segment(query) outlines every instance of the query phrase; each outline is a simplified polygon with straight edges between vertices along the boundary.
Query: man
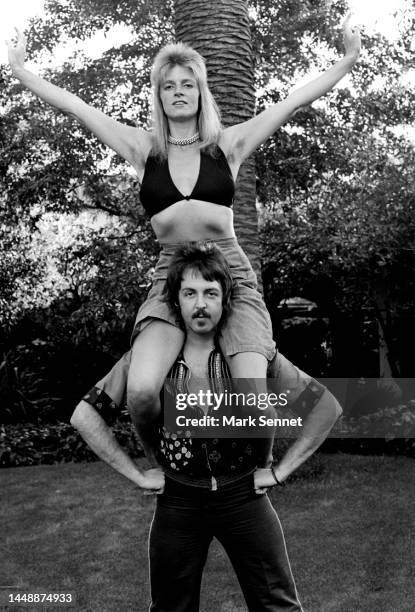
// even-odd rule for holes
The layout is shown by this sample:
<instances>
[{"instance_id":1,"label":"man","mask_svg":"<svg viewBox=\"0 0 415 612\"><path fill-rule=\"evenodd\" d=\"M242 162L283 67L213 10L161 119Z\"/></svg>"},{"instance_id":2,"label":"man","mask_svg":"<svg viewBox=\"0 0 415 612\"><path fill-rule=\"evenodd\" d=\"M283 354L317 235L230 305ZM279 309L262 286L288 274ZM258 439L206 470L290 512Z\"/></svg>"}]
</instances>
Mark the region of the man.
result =
<instances>
[{"instance_id":1,"label":"man","mask_svg":"<svg viewBox=\"0 0 415 612\"><path fill-rule=\"evenodd\" d=\"M254 446L245 439L195 439L188 430L183 439L164 427L160 428L158 458L165 472L155 469L141 472L119 446L97 410L103 407L113 411L122 399L121 390L125 384L129 361L127 354L117 365L77 407L71 420L96 453L118 471L142 487L164 494L159 496L150 537L150 555L152 611L193 612L199 608L200 581L210 542L214 535L221 541L231 560L241 585L249 610L259 612L269 610L301 611L290 567L280 524L267 496L257 495L272 485L282 483L322 442L341 412L339 405L329 392L297 369L281 356L273 366L279 389L290 391L291 409L308 411L301 433L276 467L256 469L259 460ZM231 276L219 250L211 248L188 248L178 252L170 268L166 289L166 298L180 314L186 333L186 340L181 354L170 372L170 382L192 392L192 378L211 379L222 383L228 376L226 364L215 344L221 321L230 304L231 292Z\"/></svg>"}]
</instances>

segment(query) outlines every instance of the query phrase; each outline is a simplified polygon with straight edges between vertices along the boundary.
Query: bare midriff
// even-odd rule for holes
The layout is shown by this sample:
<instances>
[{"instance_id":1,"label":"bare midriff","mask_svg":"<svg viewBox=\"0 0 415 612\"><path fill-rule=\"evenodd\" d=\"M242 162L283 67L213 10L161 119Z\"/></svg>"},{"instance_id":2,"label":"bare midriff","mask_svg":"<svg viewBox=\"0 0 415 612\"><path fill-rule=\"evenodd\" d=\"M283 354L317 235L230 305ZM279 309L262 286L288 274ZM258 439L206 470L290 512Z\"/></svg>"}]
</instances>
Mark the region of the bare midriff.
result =
<instances>
[{"instance_id":1,"label":"bare midriff","mask_svg":"<svg viewBox=\"0 0 415 612\"><path fill-rule=\"evenodd\" d=\"M230 208L209 202L197 200L183 200L173 204L152 217L151 223L159 243L178 243L205 240L216 240L235 237L233 225L233 212Z\"/></svg>"}]
</instances>

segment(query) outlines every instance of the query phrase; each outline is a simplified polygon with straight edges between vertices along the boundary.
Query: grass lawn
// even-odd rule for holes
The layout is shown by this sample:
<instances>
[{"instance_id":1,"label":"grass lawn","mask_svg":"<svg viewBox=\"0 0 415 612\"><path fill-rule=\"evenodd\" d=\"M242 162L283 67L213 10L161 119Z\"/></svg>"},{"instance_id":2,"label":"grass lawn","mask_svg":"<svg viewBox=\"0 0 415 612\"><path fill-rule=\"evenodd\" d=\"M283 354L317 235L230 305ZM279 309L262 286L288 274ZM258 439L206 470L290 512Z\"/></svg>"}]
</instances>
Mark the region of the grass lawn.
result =
<instances>
[{"instance_id":1,"label":"grass lawn","mask_svg":"<svg viewBox=\"0 0 415 612\"><path fill-rule=\"evenodd\" d=\"M155 499L143 495L131 484L100 462L91 464L71 464L4 469L0 471L2 498L2 563L0 585L13 585L25 590L74 591L77 597L76 611L145 612L148 608L147 536ZM415 465L412 459L401 457L365 457L349 455L322 455L323 473L313 480L293 482L283 489L272 489L271 498L282 521L296 581L305 612L413 612L415 605L414 555ZM220 547L215 544L211 549L202 589L201 612L245 612L246 608L231 567ZM0 609L20 610L41 609L27 606L4 608Z\"/></svg>"}]
</instances>

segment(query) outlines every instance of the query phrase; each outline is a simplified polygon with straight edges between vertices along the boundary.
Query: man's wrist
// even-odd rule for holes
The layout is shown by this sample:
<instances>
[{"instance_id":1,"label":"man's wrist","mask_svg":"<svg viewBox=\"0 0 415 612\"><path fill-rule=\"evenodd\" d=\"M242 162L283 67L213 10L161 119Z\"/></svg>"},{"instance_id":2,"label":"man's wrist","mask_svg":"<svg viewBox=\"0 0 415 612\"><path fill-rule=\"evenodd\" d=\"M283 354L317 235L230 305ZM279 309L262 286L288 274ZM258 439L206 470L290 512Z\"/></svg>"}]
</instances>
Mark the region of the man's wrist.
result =
<instances>
[{"instance_id":1,"label":"man's wrist","mask_svg":"<svg viewBox=\"0 0 415 612\"><path fill-rule=\"evenodd\" d=\"M138 487L142 488L146 482L146 476L145 471L139 471L137 468L137 471L133 476L131 479Z\"/></svg>"},{"instance_id":2,"label":"man's wrist","mask_svg":"<svg viewBox=\"0 0 415 612\"><path fill-rule=\"evenodd\" d=\"M285 481L281 479L280 475L279 475L277 466L271 465L270 469L271 471L271 473L276 485L281 486L281 487L286 485Z\"/></svg>"}]
</instances>

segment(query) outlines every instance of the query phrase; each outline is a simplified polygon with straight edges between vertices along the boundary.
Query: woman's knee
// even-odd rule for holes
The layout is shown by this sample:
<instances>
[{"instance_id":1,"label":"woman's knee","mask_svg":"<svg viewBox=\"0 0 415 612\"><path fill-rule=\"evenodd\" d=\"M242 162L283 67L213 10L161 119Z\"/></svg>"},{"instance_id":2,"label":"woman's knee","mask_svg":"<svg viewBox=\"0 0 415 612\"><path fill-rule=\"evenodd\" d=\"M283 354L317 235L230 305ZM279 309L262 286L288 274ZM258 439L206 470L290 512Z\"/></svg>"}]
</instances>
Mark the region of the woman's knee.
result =
<instances>
[{"instance_id":1,"label":"woman's knee","mask_svg":"<svg viewBox=\"0 0 415 612\"><path fill-rule=\"evenodd\" d=\"M226 359L231 372L231 376L234 378L249 378L256 379L261 378L266 379L268 362L264 355L251 351L247 351L245 352L241 352L231 356L227 356Z\"/></svg>"}]
</instances>

